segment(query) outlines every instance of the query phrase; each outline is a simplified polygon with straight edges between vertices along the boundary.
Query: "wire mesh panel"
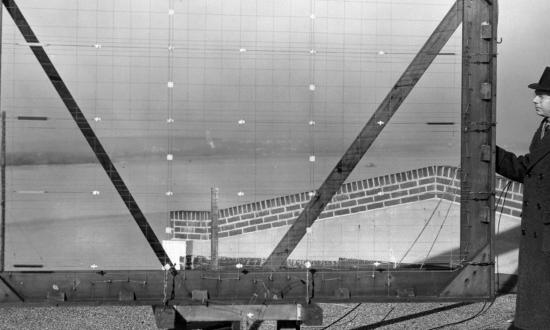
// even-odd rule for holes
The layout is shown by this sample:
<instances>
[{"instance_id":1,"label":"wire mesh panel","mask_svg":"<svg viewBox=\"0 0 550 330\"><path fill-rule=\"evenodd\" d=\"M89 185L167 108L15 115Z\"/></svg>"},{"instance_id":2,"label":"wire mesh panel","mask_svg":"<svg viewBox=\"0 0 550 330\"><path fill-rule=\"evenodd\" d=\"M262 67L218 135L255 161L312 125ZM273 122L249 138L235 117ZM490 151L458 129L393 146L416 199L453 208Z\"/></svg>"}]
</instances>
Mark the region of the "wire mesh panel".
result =
<instances>
[{"instance_id":1,"label":"wire mesh panel","mask_svg":"<svg viewBox=\"0 0 550 330\"><path fill-rule=\"evenodd\" d=\"M211 188L219 188L215 203L219 216L216 264L224 271L261 270L267 258L302 212L387 95L400 86L394 85L448 11L459 4L451 1L358 1L310 0L288 1L238 0L38 1L29 0L18 3L40 44L29 43L6 13L3 18L2 107L7 114L7 223L6 268L12 270L35 268L66 270L160 269L159 262L142 233L153 230L178 270L212 271ZM306 234L290 252L283 269L327 269L333 271L360 271L374 280L379 272L429 272L426 282L443 272L450 274L460 267L460 161L461 35L457 31L442 49L435 50L435 59L391 120L376 122L384 129L316 219L308 220ZM34 56L32 46L43 46L130 192L122 196L92 150ZM140 223L126 201L133 197L151 228L138 228ZM379 296L396 295L387 289L375 293ZM457 10L455 17L457 27L462 17Z\"/></svg>"}]
</instances>

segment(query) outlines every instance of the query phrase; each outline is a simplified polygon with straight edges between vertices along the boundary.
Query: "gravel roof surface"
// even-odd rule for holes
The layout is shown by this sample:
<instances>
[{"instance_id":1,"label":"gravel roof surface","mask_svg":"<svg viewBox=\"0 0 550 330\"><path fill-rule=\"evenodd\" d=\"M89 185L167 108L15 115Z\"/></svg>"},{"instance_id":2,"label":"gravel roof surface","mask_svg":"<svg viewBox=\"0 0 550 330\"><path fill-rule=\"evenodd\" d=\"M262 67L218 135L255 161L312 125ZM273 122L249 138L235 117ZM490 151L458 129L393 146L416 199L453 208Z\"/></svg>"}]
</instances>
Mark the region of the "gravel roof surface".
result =
<instances>
[{"instance_id":1,"label":"gravel roof surface","mask_svg":"<svg viewBox=\"0 0 550 330\"><path fill-rule=\"evenodd\" d=\"M454 329L508 329L514 316L516 296L511 294L498 297L493 304L481 302L468 304L464 303L363 303L359 305L355 304L322 304L324 318L322 327L302 327L306 329L322 329L326 328L331 329ZM347 311L351 311L348 315L340 319Z\"/></svg>"},{"instance_id":2,"label":"gravel roof surface","mask_svg":"<svg viewBox=\"0 0 550 330\"><path fill-rule=\"evenodd\" d=\"M515 295L505 295L497 298L493 304L480 302L469 304L447 303L373 303L351 304L319 304L323 309L323 326L302 326L302 329L318 330L327 328L332 329L433 329L443 326L443 329L506 329L513 318L515 305ZM71 306L53 307L0 307L0 329L157 329L151 307L147 306ZM275 322L263 322L255 329L275 329ZM449 324L469 319L461 324L449 325Z\"/></svg>"}]
</instances>

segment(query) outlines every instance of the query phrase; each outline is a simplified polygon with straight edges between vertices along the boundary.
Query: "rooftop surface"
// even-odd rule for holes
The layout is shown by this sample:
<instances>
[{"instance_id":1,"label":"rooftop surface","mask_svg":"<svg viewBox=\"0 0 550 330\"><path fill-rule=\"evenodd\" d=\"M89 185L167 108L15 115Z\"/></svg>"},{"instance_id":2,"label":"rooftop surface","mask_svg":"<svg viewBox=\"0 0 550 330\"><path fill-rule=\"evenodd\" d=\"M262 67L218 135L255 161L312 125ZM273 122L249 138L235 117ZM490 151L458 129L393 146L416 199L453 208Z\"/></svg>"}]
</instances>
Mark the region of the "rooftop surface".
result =
<instances>
[{"instance_id":1,"label":"rooftop surface","mask_svg":"<svg viewBox=\"0 0 550 330\"><path fill-rule=\"evenodd\" d=\"M321 304L323 311L323 325L313 327L303 326L302 329L505 329L510 326L514 313L516 296L512 294L499 296L494 302L458 303L385 303L337 304ZM151 307L145 306L56 307L55 307L8 307L0 308L0 329L157 329ZM275 329L275 322L256 323L256 329Z\"/></svg>"}]
</instances>

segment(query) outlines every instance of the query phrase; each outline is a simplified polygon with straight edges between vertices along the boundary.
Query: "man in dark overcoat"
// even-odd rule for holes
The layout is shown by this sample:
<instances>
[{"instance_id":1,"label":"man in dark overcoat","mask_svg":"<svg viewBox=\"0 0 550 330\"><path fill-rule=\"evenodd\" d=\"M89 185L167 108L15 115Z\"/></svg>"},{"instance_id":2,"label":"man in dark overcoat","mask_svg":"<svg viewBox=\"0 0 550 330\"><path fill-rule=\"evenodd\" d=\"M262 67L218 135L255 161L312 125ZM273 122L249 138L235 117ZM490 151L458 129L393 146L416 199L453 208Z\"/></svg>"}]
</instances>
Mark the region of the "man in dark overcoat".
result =
<instances>
[{"instance_id":1,"label":"man in dark overcoat","mask_svg":"<svg viewBox=\"0 0 550 330\"><path fill-rule=\"evenodd\" d=\"M496 171L503 176L523 184L523 203L518 268L518 289L515 320L511 329L550 329L550 128L550 67L546 68L539 82L531 84L527 87L534 89L535 95L533 101L536 113L543 118L533 138L527 154L519 156L498 147L496 155Z\"/></svg>"}]
</instances>

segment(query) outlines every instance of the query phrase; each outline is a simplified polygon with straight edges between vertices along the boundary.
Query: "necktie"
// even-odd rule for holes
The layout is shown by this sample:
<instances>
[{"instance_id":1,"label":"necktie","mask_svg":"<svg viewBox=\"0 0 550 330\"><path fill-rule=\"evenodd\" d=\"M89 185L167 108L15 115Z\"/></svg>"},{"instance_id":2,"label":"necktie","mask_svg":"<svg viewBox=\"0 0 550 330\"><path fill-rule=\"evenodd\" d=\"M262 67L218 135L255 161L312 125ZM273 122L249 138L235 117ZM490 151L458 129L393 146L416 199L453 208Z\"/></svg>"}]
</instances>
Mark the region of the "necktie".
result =
<instances>
[{"instance_id":1,"label":"necktie","mask_svg":"<svg viewBox=\"0 0 550 330\"><path fill-rule=\"evenodd\" d=\"M545 120L542 127L540 136L542 140L548 133L548 129L550 128L550 124L548 120Z\"/></svg>"}]
</instances>

